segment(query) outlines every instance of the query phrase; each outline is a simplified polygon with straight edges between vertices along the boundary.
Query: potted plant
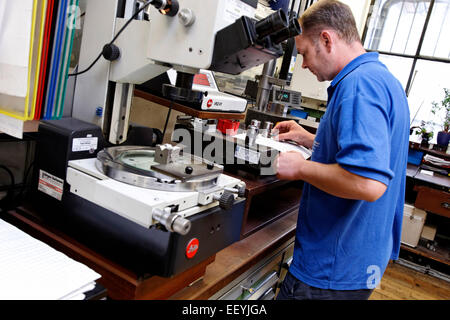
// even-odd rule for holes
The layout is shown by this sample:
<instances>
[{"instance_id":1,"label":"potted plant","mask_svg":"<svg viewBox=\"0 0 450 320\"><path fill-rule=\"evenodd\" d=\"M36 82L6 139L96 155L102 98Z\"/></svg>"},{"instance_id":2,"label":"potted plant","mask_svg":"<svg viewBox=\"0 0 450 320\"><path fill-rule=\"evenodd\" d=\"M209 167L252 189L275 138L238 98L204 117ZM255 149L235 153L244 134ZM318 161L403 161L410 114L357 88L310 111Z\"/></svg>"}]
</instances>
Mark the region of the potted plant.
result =
<instances>
[{"instance_id":1,"label":"potted plant","mask_svg":"<svg viewBox=\"0 0 450 320\"><path fill-rule=\"evenodd\" d=\"M431 111L434 115L443 116L442 121L442 131L438 132L437 139L437 143L442 149L446 149L449 143L450 137L450 91L448 88L444 88L444 99L440 103L432 102L432 107Z\"/></svg>"},{"instance_id":2,"label":"potted plant","mask_svg":"<svg viewBox=\"0 0 450 320\"><path fill-rule=\"evenodd\" d=\"M420 126L418 127L413 127L418 129L415 131L416 135L420 135L422 137L421 146L426 147L430 146L429 145L429 141L434 135L433 131L432 131L428 129L429 123L429 122L422 121Z\"/></svg>"}]
</instances>

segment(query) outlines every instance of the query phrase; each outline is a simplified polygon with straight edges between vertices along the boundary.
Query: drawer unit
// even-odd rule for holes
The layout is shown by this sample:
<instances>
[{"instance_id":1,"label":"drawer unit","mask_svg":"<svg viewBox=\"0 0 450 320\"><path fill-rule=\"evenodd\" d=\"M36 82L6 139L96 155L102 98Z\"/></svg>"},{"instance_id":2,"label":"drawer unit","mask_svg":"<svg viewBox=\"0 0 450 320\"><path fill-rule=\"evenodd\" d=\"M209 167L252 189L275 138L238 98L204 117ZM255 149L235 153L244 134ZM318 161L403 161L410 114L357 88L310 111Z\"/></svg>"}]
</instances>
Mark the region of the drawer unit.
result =
<instances>
[{"instance_id":1,"label":"drawer unit","mask_svg":"<svg viewBox=\"0 0 450 320\"><path fill-rule=\"evenodd\" d=\"M282 255L280 254L275 257L259 268L255 270L218 299L221 300L258 300L262 298L269 299L273 299L279 278L279 270L281 263Z\"/></svg>"},{"instance_id":2,"label":"drawer unit","mask_svg":"<svg viewBox=\"0 0 450 320\"><path fill-rule=\"evenodd\" d=\"M286 246L272 255L262 260L246 272L242 274L236 279L210 298L208 299L229 300L271 300L275 298L280 280L280 273L286 263L287 251L292 255L292 250L293 244L291 243L290 245Z\"/></svg>"},{"instance_id":3,"label":"drawer unit","mask_svg":"<svg viewBox=\"0 0 450 320\"><path fill-rule=\"evenodd\" d=\"M450 193L442 190L435 189L425 186L417 186L413 189L418 192L414 206L417 208L450 218Z\"/></svg>"},{"instance_id":4,"label":"drawer unit","mask_svg":"<svg viewBox=\"0 0 450 320\"><path fill-rule=\"evenodd\" d=\"M282 263L279 277L280 279L280 284L277 289L276 294L278 294L281 284L286 276L293 259L294 243L293 243L289 246L288 246L285 252Z\"/></svg>"}]
</instances>

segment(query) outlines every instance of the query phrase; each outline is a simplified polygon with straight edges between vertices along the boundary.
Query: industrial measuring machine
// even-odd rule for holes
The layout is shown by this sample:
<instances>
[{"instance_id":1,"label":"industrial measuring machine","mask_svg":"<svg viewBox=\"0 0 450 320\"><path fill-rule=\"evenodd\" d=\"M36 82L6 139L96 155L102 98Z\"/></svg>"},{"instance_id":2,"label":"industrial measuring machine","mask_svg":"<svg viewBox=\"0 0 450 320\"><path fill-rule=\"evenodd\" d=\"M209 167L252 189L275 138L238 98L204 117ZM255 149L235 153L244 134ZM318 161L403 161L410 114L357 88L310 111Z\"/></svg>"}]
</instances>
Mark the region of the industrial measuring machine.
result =
<instances>
[{"instance_id":1,"label":"industrial measuring machine","mask_svg":"<svg viewBox=\"0 0 450 320\"><path fill-rule=\"evenodd\" d=\"M161 0L147 1L89 0L86 4L80 55L76 79L73 101L72 118L40 122L35 167L36 191L33 195L35 208L46 220L95 251L141 276L149 274L167 277L180 273L204 261L239 239L243 219L245 186L241 180L223 174L223 167L210 161L184 153L177 146L163 145L148 147L126 145L129 114L135 85L143 83L173 68L177 72L175 84L165 84L162 89L164 96L172 101L203 103L213 95L194 86L194 77L201 69L237 74L283 55L282 42L295 35L286 15L281 9L259 21L254 18L258 0Z\"/></svg>"},{"instance_id":2,"label":"industrial measuring machine","mask_svg":"<svg viewBox=\"0 0 450 320\"><path fill-rule=\"evenodd\" d=\"M38 168L37 191L33 194L35 209L45 220L94 250L140 275L148 274L164 276L172 276L201 262L232 243L239 240L243 214L245 184L241 181L223 174L223 167L182 152L178 147L169 145L158 145L154 147L130 146L113 146L104 148L104 141L99 127L73 118L66 118L61 120L42 121L39 128L40 138L37 147L36 164Z\"/></svg>"}]
</instances>

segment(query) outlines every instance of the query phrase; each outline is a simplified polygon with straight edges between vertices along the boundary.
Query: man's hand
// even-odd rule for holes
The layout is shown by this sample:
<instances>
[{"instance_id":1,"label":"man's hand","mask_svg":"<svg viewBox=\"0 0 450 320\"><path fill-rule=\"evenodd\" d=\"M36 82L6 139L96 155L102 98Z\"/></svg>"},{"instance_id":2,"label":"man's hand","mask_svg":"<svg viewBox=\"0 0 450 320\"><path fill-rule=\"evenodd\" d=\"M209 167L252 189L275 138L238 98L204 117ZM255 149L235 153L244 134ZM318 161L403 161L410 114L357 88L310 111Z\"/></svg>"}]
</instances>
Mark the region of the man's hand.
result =
<instances>
[{"instance_id":1,"label":"man's hand","mask_svg":"<svg viewBox=\"0 0 450 320\"><path fill-rule=\"evenodd\" d=\"M272 133L278 132L278 141L288 140L292 140L308 148L312 148L313 143L314 141L315 135L310 133L293 120L289 120L291 121L286 121L280 122L272 129Z\"/></svg>"},{"instance_id":2,"label":"man's hand","mask_svg":"<svg viewBox=\"0 0 450 320\"><path fill-rule=\"evenodd\" d=\"M277 177L281 180L300 180L302 177L301 172L302 174L302 166L306 161L300 153L293 151L288 152L283 152L278 155L275 161L275 165L277 174Z\"/></svg>"}]
</instances>

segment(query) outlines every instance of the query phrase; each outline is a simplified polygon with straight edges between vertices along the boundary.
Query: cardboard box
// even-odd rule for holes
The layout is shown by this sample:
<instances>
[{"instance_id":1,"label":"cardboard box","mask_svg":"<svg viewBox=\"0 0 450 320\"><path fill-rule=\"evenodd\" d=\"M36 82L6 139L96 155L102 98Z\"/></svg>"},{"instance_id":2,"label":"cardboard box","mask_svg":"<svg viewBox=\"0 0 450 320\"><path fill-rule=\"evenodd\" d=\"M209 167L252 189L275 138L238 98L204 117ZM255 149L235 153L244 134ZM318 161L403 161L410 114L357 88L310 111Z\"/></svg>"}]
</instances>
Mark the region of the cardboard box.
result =
<instances>
[{"instance_id":1,"label":"cardboard box","mask_svg":"<svg viewBox=\"0 0 450 320\"><path fill-rule=\"evenodd\" d=\"M424 225L421 235L421 238L431 241L434 241L437 229L435 226L428 225Z\"/></svg>"},{"instance_id":2,"label":"cardboard box","mask_svg":"<svg viewBox=\"0 0 450 320\"><path fill-rule=\"evenodd\" d=\"M427 213L423 210L419 209L405 203L404 208L403 216L402 231L401 242L412 247L416 247L418 243L422 233Z\"/></svg>"}]
</instances>

